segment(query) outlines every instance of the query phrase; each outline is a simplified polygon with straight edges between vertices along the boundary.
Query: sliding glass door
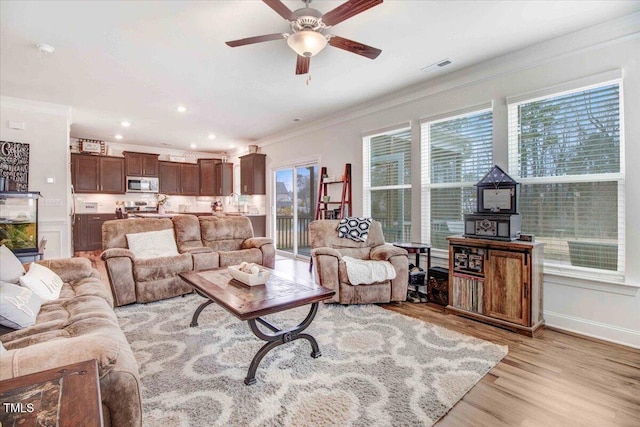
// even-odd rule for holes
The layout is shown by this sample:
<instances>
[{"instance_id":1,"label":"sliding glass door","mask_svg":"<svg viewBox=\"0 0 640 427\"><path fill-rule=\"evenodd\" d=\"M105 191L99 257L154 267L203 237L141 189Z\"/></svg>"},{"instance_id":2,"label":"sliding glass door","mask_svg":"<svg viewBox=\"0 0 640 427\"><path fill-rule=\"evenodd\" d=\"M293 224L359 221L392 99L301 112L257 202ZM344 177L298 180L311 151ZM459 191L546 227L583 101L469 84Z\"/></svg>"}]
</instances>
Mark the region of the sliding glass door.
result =
<instances>
[{"instance_id":1,"label":"sliding glass door","mask_svg":"<svg viewBox=\"0 0 640 427\"><path fill-rule=\"evenodd\" d=\"M310 243L308 229L308 225L315 217L315 200L317 196L318 174L318 165L314 163L278 169L274 172L275 187L273 206L275 206L275 232L274 239L276 248L280 253L296 257L310 257Z\"/></svg>"}]
</instances>

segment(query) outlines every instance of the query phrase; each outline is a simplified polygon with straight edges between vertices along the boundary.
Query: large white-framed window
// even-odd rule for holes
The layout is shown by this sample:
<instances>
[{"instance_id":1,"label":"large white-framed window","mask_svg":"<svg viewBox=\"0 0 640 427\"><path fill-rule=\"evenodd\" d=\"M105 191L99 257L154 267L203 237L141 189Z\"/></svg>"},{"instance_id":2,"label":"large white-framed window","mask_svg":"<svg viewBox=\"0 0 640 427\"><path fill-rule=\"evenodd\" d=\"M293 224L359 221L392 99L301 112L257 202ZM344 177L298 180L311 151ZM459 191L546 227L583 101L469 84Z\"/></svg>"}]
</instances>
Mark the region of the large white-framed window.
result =
<instances>
[{"instance_id":1,"label":"large white-framed window","mask_svg":"<svg viewBox=\"0 0 640 427\"><path fill-rule=\"evenodd\" d=\"M371 217L381 223L386 241L410 241L411 230L411 124L404 124L392 129L363 137L363 215Z\"/></svg>"},{"instance_id":2,"label":"large white-framed window","mask_svg":"<svg viewBox=\"0 0 640 427\"><path fill-rule=\"evenodd\" d=\"M421 157L422 225L421 236L424 241L431 242L432 248L444 250L448 248L447 236L463 233L463 214L475 212L477 196L475 184L486 175L493 165L493 114L490 103L464 111L426 120L421 123Z\"/></svg>"},{"instance_id":3,"label":"large white-framed window","mask_svg":"<svg viewBox=\"0 0 640 427\"><path fill-rule=\"evenodd\" d=\"M617 78L599 83L533 96L508 99L509 129L509 174L521 183L520 196L520 210L522 217L522 233L534 233L536 241L545 242L545 270L579 275L580 272L605 276L624 277L624 241L625 229L624 206L624 169L622 81Z\"/></svg>"}]
</instances>

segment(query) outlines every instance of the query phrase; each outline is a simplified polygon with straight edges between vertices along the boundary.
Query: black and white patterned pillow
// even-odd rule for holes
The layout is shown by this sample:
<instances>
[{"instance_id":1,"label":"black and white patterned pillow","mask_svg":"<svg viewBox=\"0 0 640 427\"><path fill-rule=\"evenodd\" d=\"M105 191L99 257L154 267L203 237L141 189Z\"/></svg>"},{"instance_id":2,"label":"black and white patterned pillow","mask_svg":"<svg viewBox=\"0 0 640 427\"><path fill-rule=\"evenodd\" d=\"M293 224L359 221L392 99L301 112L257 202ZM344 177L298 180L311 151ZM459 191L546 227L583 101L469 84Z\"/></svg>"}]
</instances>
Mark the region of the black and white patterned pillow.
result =
<instances>
[{"instance_id":1,"label":"black and white patterned pillow","mask_svg":"<svg viewBox=\"0 0 640 427\"><path fill-rule=\"evenodd\" d=\"M347 238L359 242L366 242L368 235L369 228L372 222L372 218L358 217L346 217L341 219L337 229L339 238Z\"/></svg>"}]
</instances>

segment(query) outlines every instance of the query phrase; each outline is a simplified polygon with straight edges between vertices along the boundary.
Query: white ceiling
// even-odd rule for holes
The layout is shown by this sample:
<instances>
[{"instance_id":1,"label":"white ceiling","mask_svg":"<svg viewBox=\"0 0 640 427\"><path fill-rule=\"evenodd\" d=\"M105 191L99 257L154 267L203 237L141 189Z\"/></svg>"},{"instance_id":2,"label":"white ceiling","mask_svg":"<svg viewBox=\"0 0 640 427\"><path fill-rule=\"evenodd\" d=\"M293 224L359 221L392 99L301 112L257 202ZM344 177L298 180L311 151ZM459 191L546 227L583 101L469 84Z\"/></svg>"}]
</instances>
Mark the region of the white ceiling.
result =
<instances>
[{"instance_id":1,"label":"white ceiling","mask_svg":"<svg viewBox=\"0 0 640 427\"><path fill-rule=\"evenodd\" d=\"M329 46L311 59L310 78L294 75L296 56L284 40L231 48L223 42L252 36L290 31L287 22L261 1L0 1L0 95L72 106L72 136L113 141L115 133L124 135L123 143L185 149L195 142L198 151L228 152L230 144L245 145L282 131L461 68L640 10L640 1L411 1L389 0L333 27L327 32L382 49L382 54L374 61ZM316 0L310 6L326 13L344 2ZM421 72L422 68L448 58L452 64L432 74ZM56 52L46 56L34 46L39 43L52 45ZM300 0L283 0L292 11L304 6ZM182 103L189 111L180 115L175 108ZM133 123L127 130L119 125L124 119ZM214 142L207 138L209 132L218 135Z\"/></svg>"}]
</instances>

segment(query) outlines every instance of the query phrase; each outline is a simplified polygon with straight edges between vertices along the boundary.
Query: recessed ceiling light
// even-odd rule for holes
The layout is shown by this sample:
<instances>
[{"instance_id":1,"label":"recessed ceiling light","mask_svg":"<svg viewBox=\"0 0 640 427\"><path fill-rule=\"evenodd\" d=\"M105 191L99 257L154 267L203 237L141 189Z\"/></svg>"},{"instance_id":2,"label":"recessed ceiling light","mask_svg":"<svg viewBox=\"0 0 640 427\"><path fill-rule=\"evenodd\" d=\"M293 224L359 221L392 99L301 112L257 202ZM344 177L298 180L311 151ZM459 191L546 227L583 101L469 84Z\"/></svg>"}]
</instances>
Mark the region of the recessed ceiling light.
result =
<instances>
[{"instance_id":1,"label":"recessed ceiling light","mask_svg":"<svg viewBox=\"0 0 640 427\"><path fill-rule=\"evenodd\" d=\"M228 148L229 147L230 148L234 148L237 146L234 144L229 144Z\"/></svg>"},{"instance_id":2,"label":"recessed ceiling light","mask_svg":"<svg viewBox=\"0 0 640 427\"><path fill-rule=\"evenodd\" d=\"M197 144L193 143L191 143L190 146L190 148L194 149L197 148Z\"/></svg>"},{"instance_id":3,"label":"recessed ceiling light","mask_svg":"<svg viewBox=\"0 0 640 427\"><path fill-rule=\"evenodd\" d=\"M183 113L187 111L186 107L182 105L180 105L177 107L177 111L181 113Z\"/></svg>"},{"instance_id":4,"label":"recessed ceiling light","mask_svg":"<svg viewBox=\"0 0 640 427\"><path fill-rule=\"evenodd\" d=\"M126 128L129 127L130 127L131 123L127 121L122 121L121 124L121 126Z\"/></svg>"},{"instance_id":5,"label":"recessed ceiling light","mask_svg":"<svg viewBox=\"0 0 640 427\"><path fill-rule=\"evenodd\" d=\"M216 137L216 135L212 133L211 132L208 136L208 137L210 140L214 140Z\"/></svg>"},{"instance_id":6,"label":"recessed ceiling light","mask_svg":"<svg viewBox=\"0 0 640 427\"><path fill-rule=\"evenodd\" d=\"M115 137L116 140L122 140L123 138L123 136L119 134L116 134Z\"/></svg>"},{"instance_id":7,"label":"recessed ceiling light","mask_svg":"<svg viewBox=\"0 0 640 427\"><path fill-rule=\"evenodd\" d=\"M55 50L55 48L49 45L43 44L37 44L36 46L40 51L41 52L45 54L52 54Z\"/></svg>"}]
</instances>

